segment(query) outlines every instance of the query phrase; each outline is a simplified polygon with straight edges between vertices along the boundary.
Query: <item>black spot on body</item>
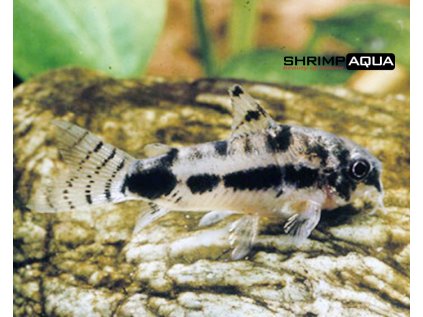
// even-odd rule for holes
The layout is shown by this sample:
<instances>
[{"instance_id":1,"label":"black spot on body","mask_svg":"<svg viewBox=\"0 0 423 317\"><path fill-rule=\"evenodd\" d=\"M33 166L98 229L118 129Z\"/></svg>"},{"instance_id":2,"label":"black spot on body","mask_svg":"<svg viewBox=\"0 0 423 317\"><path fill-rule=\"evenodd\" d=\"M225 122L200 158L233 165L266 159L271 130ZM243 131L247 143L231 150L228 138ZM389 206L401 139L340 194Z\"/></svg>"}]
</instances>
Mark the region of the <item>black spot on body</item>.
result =
<instances>
[{"instance_id":1,"label":"black spot on body","mask_svg":"<svg viewBox=\"0 0 423 317\"><path fill-rule=\"evenodd\" d=\"M240 86L238 85L237 85L232 89L232 93L234 97L235 96L237 97L244 93Z\"/></svg>"},{"instance_id":2,"label":"black spot on body","mask_svg":"<svg viewBox=\"0 0 423 317\"><path fill-rule=\"evenodd\" d=\"M321 166L327 165L326 164L327 160L329 156L329 152L325 147L320 144L312 144L314 145L310 145L307 149L307 154L315 154L321 161Z\"/></svg>"},{"instance_id":3,"label":"black spot on body","mask_svg":"<svg viewBox=\"0 0 423 317\"><path fill-rule=\"evenodd\" d=\"M216 141L218 142L214 142L214 147L217 154L221 156L226 156L227 154L228 145L227 141Z\"/></svg>"},{"instance_id":4,"label":"black spot on body","mask_svg":"<svg viewBox=\"0 0 423 317\"><path fill-rule=\"evenodd\" d=\"M295 186L297 188L303 188L310 187L317 184L319 175L318 169L314 169L303 166L297 167L291 164L285 166L285 172L284 179L285 183Z\"/></svg>"},{"instance_id":5,"label":"black spot on body","mask_svg":"<svg viewBox=\"0 0 423 317\"><path fill-rule=\"evenodd\" d=\"M171 167L177 158L179 150L175 148L173 148L170 150L163 156L159 159L159 164L165 167Z\"/></svg>"},{"instance_id":6,"label":"black spot on body","mask_svg":"<svg viewBox=\"0 0 423 317\"><path fill-rule=\"evenodd\" d=\"M203 157L203 153L198 149L194 148L191 151L190 155L189 153L189 159L192 160L201 160Z\"/></svg>"},{"instance_id":7,"label":"black spot on body","mask_svg":"<svg viewBox=\"0 0 423 317\"><path fill-rule=\"evenodd\" d=\"M281 129L277 132L275 136L273 136L269 134L267 137L267 148L272 152L283 152L287 150L291 144L292 138L291 127L287 126L281 126Z\"/></svg>"},{"instance_id":8,"label":"black spot on body","mask_svg":"<svg viewBox=\"0 0 423 317\"><path fill-rule=\"evenodd\" d=\"M327 184L333 188L335 189L339 196L347 201L349 200L351 196L351 192L356 189L356 185L355 181L349 178L346 171L343 171L339 172L334 172L327 176Z\"/></svg>"},{"instance_id":9,"label":"black spot on body","mask_svg":"<svg viewBox=\"0 0 423 317\"><path fill-rule=\"evenodd\" d=\"M268 165L270 166L256 168L252 169L243 170L227 174L223 178L225 187L232 188L236 191L237 190L264 190L276 187L280 187L282 180L282 171L280 167L276 165Z\"/></svg>"},{"instance_id":10,"label":"black spot on body","mask_svg":"<svg viewBox=\"0 0 423 317\"><path fill-rule=\"evenodd\" d=\"M249 110L249 112L248 110L245 116L245 120L248 122L252 121L253 120L258 120L260 117L260 112L258 110L254 111L253 110Z\"/></svg>"},{"instance_id":11,"label":"black spot on body","mask_svg":"<svg viewBox=\"0 0 423 317\"><path fill-rule=\"evenodd\" d=\"M124 192L126 188L131 192L150 199L155 199L160 197L163 195L168 195L175 187L177 183L177 180L174 174L168 169L159 165L158 167L149 168L133 174L126 177L121 191Z\"/></svg>"},{"instance_id":12,"label":"black spot on body","mask_svg":"<svg viewBox=\"0 0 423 317\"><path fill-rule=\"evenodd\" d=\"M188 178L187 181L187 185L190 189L193 194L201 194L207 191L212 191L218 184L220 180L220 177L216 175L210 174L201 174L199 175L194 175Z\"/></svg>"},{"instance_id":13,"label":"black spot on body","mask_svg":"<svg viewBox=\"0 0 423 317\"><path fill-rule=\"evenodd\" d=\"M349 163L350 153L347 149L338 148L335 152L335 154L340 163L341 166L345 166Z\"/></svg>"}]
</instances>

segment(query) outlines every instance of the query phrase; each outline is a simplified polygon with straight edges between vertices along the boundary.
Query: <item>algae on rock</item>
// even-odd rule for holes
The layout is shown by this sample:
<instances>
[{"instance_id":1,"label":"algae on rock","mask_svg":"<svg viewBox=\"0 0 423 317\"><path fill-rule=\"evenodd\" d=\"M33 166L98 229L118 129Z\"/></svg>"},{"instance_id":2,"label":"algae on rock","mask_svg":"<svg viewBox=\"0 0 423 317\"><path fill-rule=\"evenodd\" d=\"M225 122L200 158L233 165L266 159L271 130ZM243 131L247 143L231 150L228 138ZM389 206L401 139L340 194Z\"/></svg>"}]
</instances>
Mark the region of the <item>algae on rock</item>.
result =
<instances>
[{"instance_id":1,"label":"algae on rock","mask_svg":"<svg viewBox=\"0 0 423 317\"><path fill-rule=\"evenodd\" d=\"M208 228L197 228L200 213L172 213L146 228L137 236L130 235L142 203L132 202L99 208L90 212L40 214L28 210L25 205L31 195L44 179L54 178L63 166L55 146L54 131L51 121L58 118L76 123L136 157L142 157L144 144L159 142L177 146L226 138L230 132L231 117L227 90L235 81L206 79L189 82L170 82L158 79L118 80L82 69L64 69L48 73L17 87L14 94L14 168L15 190L14 231L14 310L16 316L300 316L407 316L409 312L409 130L408 98L401 95L378 97L361 95L342 88L315 87L311 88L247 82L242 83L252 95L261 100L272 115L280 122L310 126L348 137L370 150L384 165L383 180L387 213L352 212L347 208L323 216L322 221L307 242L298 249L286 244L280 226L272 224L262 227L258 241L248 259L230 262L224 227L227 222Z\"/></svg>"}]
</instances>

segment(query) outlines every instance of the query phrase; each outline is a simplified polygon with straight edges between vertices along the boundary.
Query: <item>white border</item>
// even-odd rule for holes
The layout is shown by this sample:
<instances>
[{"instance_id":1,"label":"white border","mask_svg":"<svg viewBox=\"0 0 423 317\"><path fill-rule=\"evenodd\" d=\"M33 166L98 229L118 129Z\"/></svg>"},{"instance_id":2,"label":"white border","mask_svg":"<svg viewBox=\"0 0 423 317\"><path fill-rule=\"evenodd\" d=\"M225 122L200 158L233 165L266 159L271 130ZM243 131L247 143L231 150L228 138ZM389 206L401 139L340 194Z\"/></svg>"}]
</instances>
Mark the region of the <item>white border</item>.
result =
<instances>
[{"instance_id":1,"label":"white border","mask_svg":"<svg viewBox=\"0 0 423 317\"><path fill-rule=\"evenodd\" d=\"M0 173L1 185L0 189L1 197L0 235L1 247L0 274L1 278L0 287L0 300L1 298L0 313L1 316L13 316L13 108L12 110L13 98L12 83L13 65L12 61L13 41L13 1L7 0L2 2L0 10L1 38L2 45L0 59L0 138L1 142L0 167Z\"/></svg>"},{"instance_id":2,"label":"white border","mask_svg":"<svg viewBox=\"0 0 423 317\"><path fill-rule=\"evenodd\" d=\"M421 16L422 8L421 2L416 0L411 3L411 21L410 25L411 33L411 45L410 49L411 57L410 77L411 87L410 91L411 95L411 136L410 143L411 147L410 160L411 158L410 173L411 177L410 182L411 187L410 200L411 205L410 212L411 216L410 221L411 230L410 234L411 244L411 261L410 280L411 284L410 288L411 294L411 316L423 316L423 302L422 297L423 289L422 285L423 281L423 207L422 199L423 157L423 144L422 140L423 132L423 126L422 121L423 115L422 84L421 79L423 70L422 63L423 52L421 42L421 32L416 31L423 28L422 20Z\"/></svg>"},{"instance_id":3,"label":"white border","mask_svg":"<svg viewBox=\"0 0 423 317\"><path fill-rule=\"evenodd\" d=\"M2 45L0 63L0 121L1 153L0 157L1 201L0 239L1 243L0 272L1 279L0 288L0 297L1 301L0 316L13 316L13 191L13 117L12 106L13 102L12 81L13 63L12 59L13 49L13 0L4 0L0 10L0 22L2 33ZM421 45L421 34L417 34L417 30L423 29L421 14L423 13L421 2L416 0L411 3L411 115L411 196L411 270L411 316L423 316L423 301L421 297L423 293L423 203L419 196L423 195L423 144L422 140L423 132L423 116L422 81L419 81L423 72L422 62L423 52Z\"/></svg>"}]
</instances>

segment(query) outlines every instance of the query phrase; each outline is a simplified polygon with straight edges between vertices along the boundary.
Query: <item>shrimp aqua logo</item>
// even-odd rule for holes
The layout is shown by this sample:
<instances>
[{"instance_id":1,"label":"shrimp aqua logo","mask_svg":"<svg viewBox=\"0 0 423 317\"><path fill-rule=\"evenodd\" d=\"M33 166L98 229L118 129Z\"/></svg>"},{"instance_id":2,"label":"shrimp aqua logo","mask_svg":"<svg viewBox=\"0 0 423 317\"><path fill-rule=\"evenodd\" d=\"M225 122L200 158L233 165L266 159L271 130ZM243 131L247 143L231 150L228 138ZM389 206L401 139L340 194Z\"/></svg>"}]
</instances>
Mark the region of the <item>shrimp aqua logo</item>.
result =
<instances>
[{"instance_id":1,"label":"shrimp aqua logo","mask_svg":"<svg viewBox=\"0 0 423 317\"><path fill-rule=\"evenodd\" d=\"M395 69L395 55L392 53L351 53L346 55L346 68L350 70L391 70Z\"/></svg>"},{"instance_id":2,"label":"shrimp aqua logo","mask_svg":"<svg viewBox=\"0 0 423 317\"><path fill-rule=\"evenodd\" d=\"M395 69L395 55L392 53L350 53L345 56L283 56L283 70L340 70L344 69L351 70L391 70Z\"/></svg>"}]
</instances>

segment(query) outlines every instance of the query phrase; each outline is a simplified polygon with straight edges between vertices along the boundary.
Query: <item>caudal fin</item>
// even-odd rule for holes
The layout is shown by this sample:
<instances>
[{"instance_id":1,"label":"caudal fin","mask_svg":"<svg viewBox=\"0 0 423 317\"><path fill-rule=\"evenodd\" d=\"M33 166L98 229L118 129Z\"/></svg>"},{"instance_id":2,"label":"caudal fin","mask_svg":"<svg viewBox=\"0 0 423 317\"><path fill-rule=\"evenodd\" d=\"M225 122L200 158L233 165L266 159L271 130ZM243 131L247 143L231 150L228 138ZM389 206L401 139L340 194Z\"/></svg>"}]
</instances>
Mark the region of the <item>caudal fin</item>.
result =
<instances>
[{"instance_id":1,"label":"caudal fin","mask_svg":"<svg viewBox=\"0 0 423 317\"><path fill-rule=\"evenodd\" d=\"M53 122L59 129L58 139L60 152L68 166L68 170L50 185L40 190L29 203L30 208L39 212L51 212L77 210L99 204L120 202L129 199L121 191L122 184L129 167L136 160L126 153L104 142L98 137L86 130L67 122L54 120Z\"/></svg>"}]
</instances>

